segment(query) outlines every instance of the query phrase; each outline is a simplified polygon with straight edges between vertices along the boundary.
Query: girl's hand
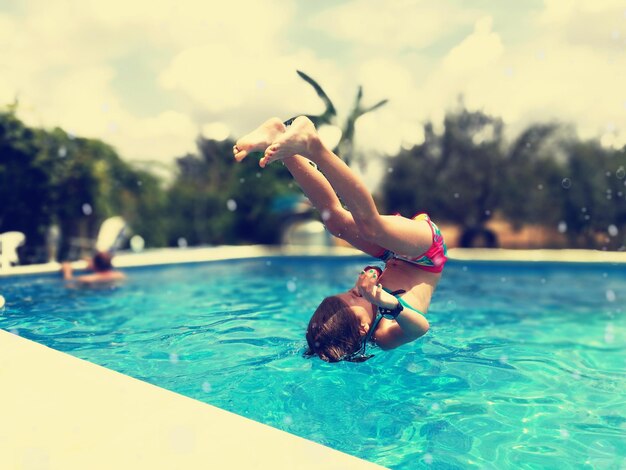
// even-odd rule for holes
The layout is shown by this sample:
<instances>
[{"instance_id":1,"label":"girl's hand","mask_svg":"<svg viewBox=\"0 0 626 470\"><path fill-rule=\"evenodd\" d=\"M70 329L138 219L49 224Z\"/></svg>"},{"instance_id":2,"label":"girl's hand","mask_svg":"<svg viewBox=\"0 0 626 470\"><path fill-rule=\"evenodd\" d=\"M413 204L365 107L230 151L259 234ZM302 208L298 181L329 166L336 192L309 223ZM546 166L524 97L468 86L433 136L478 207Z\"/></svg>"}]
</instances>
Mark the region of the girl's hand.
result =
<instances>
[{"instance_id":1,"label":"girl's hand","mask_svg":"<svg viewBox=\"0 0 626 470\"><path fill-rule=\"evenodd\" d=\"M374 268L370 268L361 272L355 284L355 288L360 295L371 303L383 308L392 309L396 307L398 303L397 299L392 295L383 290L382 286L379 282L379 275Z\"/></svg>"}]
</instances>

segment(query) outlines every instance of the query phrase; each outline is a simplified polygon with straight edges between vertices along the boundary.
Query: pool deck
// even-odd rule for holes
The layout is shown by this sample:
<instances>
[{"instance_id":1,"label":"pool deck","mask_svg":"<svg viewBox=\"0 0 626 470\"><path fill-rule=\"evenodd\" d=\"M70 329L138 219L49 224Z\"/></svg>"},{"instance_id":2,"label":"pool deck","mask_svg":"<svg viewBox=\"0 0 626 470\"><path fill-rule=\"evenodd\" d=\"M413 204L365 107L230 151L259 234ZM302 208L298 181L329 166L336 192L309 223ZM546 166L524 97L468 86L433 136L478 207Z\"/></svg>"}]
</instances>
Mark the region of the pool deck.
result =
<instances>
[{"instance_id":1,"label":"pool deck","mask_svg":"<svg viewBox=\"0 0 626 470\"><path fill-rule=\"evenodd\" d=\"M77 469L144 468L157 469L186 468L357 469L382 468L374 464L279 430L57 351L7 332L0 329L0 468L23 469ZM313 256L361 256L360 252L350 249L280 249L261 246L234 246L173 250L156 250L139 254L119 254L114 261L119 268L286 255ZM448 256L453 260L600 263L626 264L626 253L576 250L471 250L451 249ZM60 271L58 262L43 265L14 267L0 276L54 273ZM79 270L85 264L77 261L73 266Z\"/></svg>"}]
</instances>

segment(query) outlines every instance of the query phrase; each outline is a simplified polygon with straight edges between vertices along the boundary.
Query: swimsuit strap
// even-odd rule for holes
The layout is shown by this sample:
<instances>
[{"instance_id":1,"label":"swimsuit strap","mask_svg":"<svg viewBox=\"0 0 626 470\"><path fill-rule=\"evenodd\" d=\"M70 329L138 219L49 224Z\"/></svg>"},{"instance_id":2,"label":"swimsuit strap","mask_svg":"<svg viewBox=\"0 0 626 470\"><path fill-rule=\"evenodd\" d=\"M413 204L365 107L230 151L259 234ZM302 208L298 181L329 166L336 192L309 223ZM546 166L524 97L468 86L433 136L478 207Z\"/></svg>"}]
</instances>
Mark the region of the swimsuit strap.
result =
<instances>
[{"instance_id":1,"label":"swimsuit strap","mask_svg":"<svg viewBox=\"0 0 626 470\"><path fill-rule=\"evenodd\" d=\"M375 331L378 325L383 317L381 314L377 314L377 315L363 342L366 343L372 339L374 331Z\"/></svg>"}]
</instances>

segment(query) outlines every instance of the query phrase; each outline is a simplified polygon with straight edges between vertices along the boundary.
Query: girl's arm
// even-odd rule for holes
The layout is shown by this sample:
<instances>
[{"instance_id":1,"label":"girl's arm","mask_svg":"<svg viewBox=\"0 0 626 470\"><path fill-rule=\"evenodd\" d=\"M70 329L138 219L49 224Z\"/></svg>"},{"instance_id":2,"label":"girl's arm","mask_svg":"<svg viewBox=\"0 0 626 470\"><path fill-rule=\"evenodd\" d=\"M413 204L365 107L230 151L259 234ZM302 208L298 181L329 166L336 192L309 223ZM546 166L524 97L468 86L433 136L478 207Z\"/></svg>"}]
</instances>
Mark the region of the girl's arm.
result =
<instances>
[{"instance_id":1,"label":"girl's arm","mask_svg":"<svg viewBox=\"0 0 626 470\"><path fill-rule=\"evenodd\" d=\"M320 214L325 225L332 234L345 240L357 248L373 256L380 256L384 249L377 244L367 241L357 226L351 213L344 209L332 186L320 171L306 158L300 155L296 155L284 159L284 163L300 187Z\"/></svg>"},{"instance_id":2,"label":"girl's arm","mask_svg":"<svg viewBox=\"0 0 626 470\"><path fill-rule=\"evenodd\" d=\"M383 349L392 349L415 340L428 332L429 328L429 323L425 316L420 313L405 307L394 320L383 318L376 329L375 338L376 344ZM362 272L355 285L361 296L374 305L380 307L393 310L398 306L399 300L394 296L383 290L382 286L378 282L378 278L371 272Z\"/></svg>"}]
</instances>

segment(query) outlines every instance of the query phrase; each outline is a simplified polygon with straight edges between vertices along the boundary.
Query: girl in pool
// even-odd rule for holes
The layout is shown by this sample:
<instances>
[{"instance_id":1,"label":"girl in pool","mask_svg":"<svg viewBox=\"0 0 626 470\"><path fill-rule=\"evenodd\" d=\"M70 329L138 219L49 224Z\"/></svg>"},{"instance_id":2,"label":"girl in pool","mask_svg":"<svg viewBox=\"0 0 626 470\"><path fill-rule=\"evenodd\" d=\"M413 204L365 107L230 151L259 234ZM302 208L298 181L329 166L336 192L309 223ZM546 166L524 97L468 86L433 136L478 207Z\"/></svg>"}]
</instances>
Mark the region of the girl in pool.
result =
<instances>
[{"instance_id":1,"label":"girl in pool","mask_svg":"<svg viewBox=\"0 0 626 470\"><path fill-rule=\"evenodd\" d=\"M392 349L415 340L428 332L429 324L425 316L446 261L446 247L439 229L426 214L419 214L410 219L397 215L380 215L371 195L359 177L337 156L323 145L313 124L308 118L302 116L288 122L289 128L276 117L267 121L254 131L237 141L233 149L235 160L240 161L253 152L265 152L259 163L261 167L281 159L305 194L320 213L327 229L334 235L343 239L364 252L385 262L385 269L369 266L360 273L353 288L323 300L310 320L306 334L309 349L306 355L317 355L326 362L349 361L361 362L369 358L364 352L369 341L384 349ZM340 200L348 207L346 211Z\"/></svg>"}]
</instances>

